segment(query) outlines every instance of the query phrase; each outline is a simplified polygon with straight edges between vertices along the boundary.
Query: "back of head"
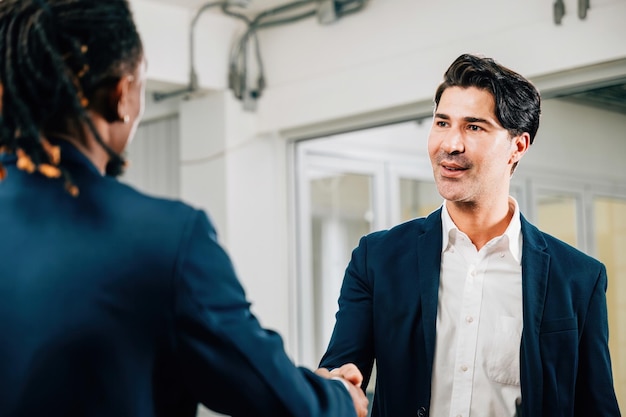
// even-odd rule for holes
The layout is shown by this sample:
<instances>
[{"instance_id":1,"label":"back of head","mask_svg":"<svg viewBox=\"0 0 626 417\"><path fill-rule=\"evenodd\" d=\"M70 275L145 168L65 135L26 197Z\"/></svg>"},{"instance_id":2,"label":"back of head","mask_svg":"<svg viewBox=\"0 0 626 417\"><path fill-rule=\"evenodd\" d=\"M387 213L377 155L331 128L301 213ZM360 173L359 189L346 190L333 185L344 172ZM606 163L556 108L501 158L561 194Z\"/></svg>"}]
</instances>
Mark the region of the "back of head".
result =
<instances>
[{"instance_id":1,"label":"back of head","mask_svg":"<svg viewBox=\"0 0 626 417\"><path fill-rule=\"evenodd\" d=\"M488 91L493 95L495 102L495 113L502 126L507 130L511 136L517 136L524 132L529 132L531 145L539 127L540 111L540 94L531 82L519 74L497 63L492 59L467 54L463 54L454 61L444 74L444 80L439 86L435 95L435 102L438 106L442 93L449 87L457 87L466 88L473 87Z\"/></svg>"},{"instance_id":2,"label":"back of head","mask_svg":"<svg viewBox=\"0 0 626 417\"><path fill-rule=\"evenodd\" d=\"M111 103L104 103L102 90L113 87L124 73L132 71L141 61L143 49L127 0L1 0L0 5L0 84L0 151L18 154L18 166L30 172L37 170L48 176L59 176L66 173L45 137L50 133L81 133L86 126L111 157L106 173L115 175L120 174L124 160L104 144L89 116L89 112L97 112L108 120L117 116L110 111Z\"/></svg>"}]
</instances>

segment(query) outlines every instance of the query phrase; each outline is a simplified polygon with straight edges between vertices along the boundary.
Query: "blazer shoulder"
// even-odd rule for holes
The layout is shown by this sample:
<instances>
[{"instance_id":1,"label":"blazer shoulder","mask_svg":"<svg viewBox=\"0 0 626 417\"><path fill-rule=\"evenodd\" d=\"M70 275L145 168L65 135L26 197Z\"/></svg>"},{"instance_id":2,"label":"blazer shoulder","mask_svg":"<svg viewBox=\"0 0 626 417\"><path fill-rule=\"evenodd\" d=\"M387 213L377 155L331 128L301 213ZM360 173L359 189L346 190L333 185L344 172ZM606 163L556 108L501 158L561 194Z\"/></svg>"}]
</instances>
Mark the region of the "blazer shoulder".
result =
<instances>
[{"instance_id":1,"label":"blazer shoulder","mask_svg":"<svg viewBox=\"0 0 626 417\"><path fill-rule=\"evenodd\" d=\"M373 232L368 235L368 238L375 240L378 239L392 239L400 235L406 234L408 232L418 235L422 234L439 225L441 225L441 209L437 209L427 216L411 219L397 225L389 229L381 230Z\"/></svg>"},{"instance_id":2,"label":"blazer shoulder","mask_svg":"<svg viewBox=\"0 0 626 417\"><path fill-rule=\"evenodd\" d=\"M94 188L94 194L89 197L97 200L97 204L103 212L109 213L115 219L117 223L126 225L127 229L147 237L158 235L168 240L179 241L188 237L192 228L200 225L211 234L215 233L212 223L204 210L195 208L188 204L177 199L149 195L131 186L110 178L104 186L99 191Z\"/></svg>"},{"instance_id":3,"label":"blazer shoulder","mask_svg":"<svg viewBox=\"0 0 626 417\"><path fill-rule=\"evenodd\" d=\"M389 229L372 232L362 238L370 245L381 245L385 247L401 245L418 238L420 236L435 229L441 230L441 209L437 209L427 216L412 219L399 224Z\"/></svg>"},{"instance_id":4,"label":"blazer shoulder","mask_svg":"<svg viewBox=\"0 0 626 417\"><path fill-rule=\"evenodd\" d=\"M597 268L602 267L602 263L597 259L585 253L579 249L564 241L554 236L539 229L523 218L522 225L522 233L524 241L524 247L528 246L546 252L551 258L561 260L567 260L567 264L571 269L592 268Z\"/></svg>"},{"instance_id":5,"label":"blazer shoulder","mask_svg":"<svg viewBox=\"0 0 626 417\"><path fill-rule=\"evenodd\" d=\"M602 262L567 243L545 232L541 232L546 240L547 248L547 252L555 259L559 259L566 260L572 269L578 270L592 268L603 268Z\"/></svg>"},{"instance_id":6,"label":"blazer shoulder","mask_svg":"<svg viewBox=\"0 0 626 417\"><path fill-rule=\"evenodd\" d=\"M162 197L148 194L139 190L132 186L115 180L110 182L108 192L113 193L113 198L118 199L118 204L123 206L125 210L129 210L142 213L142 217L153 215L160 216L164 215L171 221L180 218L187 218L198 210L194 208L190 205L174 198Z\"/></svg>"}]
</instances>

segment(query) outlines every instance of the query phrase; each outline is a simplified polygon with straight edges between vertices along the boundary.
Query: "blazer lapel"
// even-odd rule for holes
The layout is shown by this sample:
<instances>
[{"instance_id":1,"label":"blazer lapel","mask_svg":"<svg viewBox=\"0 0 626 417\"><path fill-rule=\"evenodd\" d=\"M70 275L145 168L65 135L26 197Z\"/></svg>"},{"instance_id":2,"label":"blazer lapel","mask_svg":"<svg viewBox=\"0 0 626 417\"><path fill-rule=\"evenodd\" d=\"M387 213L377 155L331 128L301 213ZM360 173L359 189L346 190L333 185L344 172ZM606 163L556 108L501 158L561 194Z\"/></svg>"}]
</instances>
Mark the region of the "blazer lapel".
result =
<instances>
[{"instance_id":1,"label":"blazer lapel","mask_svg":"<svg viewBox=\"0 0 626 417\"><path fill-rule=\"evenodd\" d=\"M432 366L433 362L436 337L436 321L438 301L438 293L440 273L442 242L441 208L427 217L424 227L424 232L418 237L417 244L417 270L420 288L420 295L424 333L425 346L428 375L432 375Z\"/></svg>"},{"instance_id":2,"label":"blazer lapel","mask_svg":"<svg viewBox=\"0 0 626 417\"><path fill-rule=\"evenodd\" d=\"M545 250L547 245L543 237L537 228L533 226L522 216L521 224L523 240L522 259L523 326L520 354L521 386L524 415L541 415L542 395L543 389L541 359L539 347L540 328L543 316L549 269L550 257Z\"/></svg>"}]
</instances>

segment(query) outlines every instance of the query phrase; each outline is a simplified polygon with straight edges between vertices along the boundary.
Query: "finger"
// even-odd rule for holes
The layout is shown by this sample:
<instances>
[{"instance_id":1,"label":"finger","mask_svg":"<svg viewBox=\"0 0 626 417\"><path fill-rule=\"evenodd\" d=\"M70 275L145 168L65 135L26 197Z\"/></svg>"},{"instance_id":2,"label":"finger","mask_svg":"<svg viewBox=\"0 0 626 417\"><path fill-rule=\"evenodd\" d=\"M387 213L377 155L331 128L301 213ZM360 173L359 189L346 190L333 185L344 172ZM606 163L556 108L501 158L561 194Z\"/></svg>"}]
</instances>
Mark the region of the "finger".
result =
<instances>
[{"instance_id":1,"label":"finger","mask_svg":"<svg viewBox=\"0 0 626 417\"><path fill-rule=\"evenodd\" d=\"M358 387L360 387L362 383L363 379L362 373L360 371L354 364L350 363L344 365L338 369L339 375ZM333 374L332 370L330 374Z\"/></svg>"},{"instance_id":2,"label":"finger","mask_svg":"<svg viewBox=\"0 0 626 417\"><path fill-rule=\"evenodd\" d=\"M368 413L368 406L369 402L363 391L355 386L351 386L350 391L357 414L358 417L366 417Z\"/></svg>"},{"instance_id":3,"label":"finger","mask_svg":"<svg viewBox=\"0 0 626 417\"><path fill-rule=\"evenodd\" d=\"M326 378L330 378L333 376L330 371L326 368L318 368L313 372L319 376Z\"/></svg>"}]
</instances>

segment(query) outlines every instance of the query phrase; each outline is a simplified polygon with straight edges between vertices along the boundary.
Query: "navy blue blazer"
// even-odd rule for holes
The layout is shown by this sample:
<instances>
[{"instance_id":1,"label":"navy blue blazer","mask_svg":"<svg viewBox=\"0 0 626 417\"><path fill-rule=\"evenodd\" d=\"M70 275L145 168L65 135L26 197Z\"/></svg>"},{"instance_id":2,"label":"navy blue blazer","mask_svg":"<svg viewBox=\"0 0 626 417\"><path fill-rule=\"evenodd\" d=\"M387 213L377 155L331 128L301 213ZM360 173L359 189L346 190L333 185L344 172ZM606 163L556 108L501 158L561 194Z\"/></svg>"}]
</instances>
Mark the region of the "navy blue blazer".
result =
<instances>
[{"instance_id":1,"label":"navy blue blazer","mask_svg":"<svg viewBox=\"0 0 626 417\"><path fill-rule=\"evenodd\" d=\"M64 190L63 182L17 170L14 158L4 156L9 175L0 186L0 417L147 416L195 416L198 402L223 414L235 416L285 416L352 417L356 415L350 395L340 381L322 379L305 369L295 367L286 354L279 334L262 328L254 317L228 257L216 240L215 232L205 214L182 203L149 197L111 178L101 176L81 153L64 143L61 156L81 194L75 199Z\"/></svg>"},{"instance_id":2,"label":"navy blue blazer","mask_svg":"<svg viewBox=\"0 0 626 417\"><path fill-rule=\"evenodd\" d=\"M375 358L377 363L376 384L372 416L377 417L427 417L430 404L442 242L441 208L427 217L413 220L385 231L376 232L362 238L347 268L341 291L335 328L326 353L319 364L323 367L333 368L349 362L355 363L364 374L366 387ZM605 293L607 284L606 268L599 262L549 235L543 233L522 218L523 251L522 256L523 328L520 353L520 363L523 415L527 417L592 416L620 416L614 391L608 345L608 329Z\"/></svg>"}]
</instances>

